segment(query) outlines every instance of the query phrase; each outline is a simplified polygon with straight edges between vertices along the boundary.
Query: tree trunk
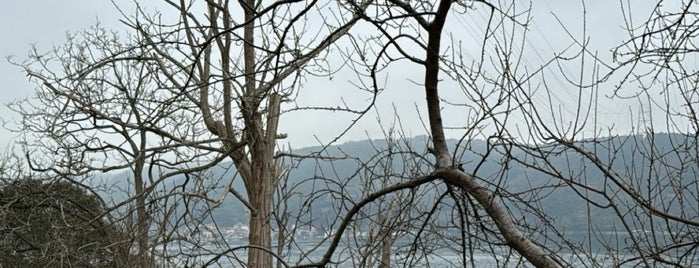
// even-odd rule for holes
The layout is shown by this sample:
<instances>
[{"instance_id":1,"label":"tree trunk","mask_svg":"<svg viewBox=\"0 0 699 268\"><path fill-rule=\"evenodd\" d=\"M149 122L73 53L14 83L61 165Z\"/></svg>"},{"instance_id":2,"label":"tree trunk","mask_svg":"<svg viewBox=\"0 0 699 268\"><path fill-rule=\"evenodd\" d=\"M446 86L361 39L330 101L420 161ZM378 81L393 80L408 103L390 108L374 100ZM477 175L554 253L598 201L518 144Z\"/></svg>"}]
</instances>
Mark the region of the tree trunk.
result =
<instances>
[{"instance_id":1,"label":"tree trunk","mask_svg":"<svg viewBox=\"0 0 699 268\"><path fill-rule=\"evenodd\" d=\"M270 217L272 209L272 193L270 177L268 176L269 172L262 170L253 170L254 176L259 175L253 179L260 182L256 187L250 187L249 192L249 200L253 210L251 211L249 224L250 228L249 237L249 244L253 247L249 249L248 262L248 267L272 267L272 254L264 250L259 249L254 247L262 247L271 251L271 234Z\"/></svg>"},{"instance_id":2,"label":"tree trunk","mask_svg":"<svg viewBox=\"0 0 699 268\"><path fill-rule=\"evenodd\" d=\"M135 237L137 245L137 255L138 259L134 261L139 265L144 265L148 257L148 215L146 209L146 198L144 181L143 176L144 163L143 154L139 154L139 156L136 160L134 171L134 175L136 210Z\"/></svg>"},{"instance_id":3,"label":"tree trunk","mask_svg":"<svg viewBox=\"0 0 699 268\"><path fill-rule=\"evenodd\" d=\"M244 178L249 202L251 207L249 225L250 229L248 243L252 246L249 250L247 263L249 267L259 268L272 267L272 254L260 248L271 251L271 234L270 217L272 209L272 196L275 182L272 176L272 168L278 113L279 102L271 101L277 97L271 98L267 108L269 113L264 118L259 110L263 94L267 94L270 92L261 92L256 87L256 58L254 34L255 28L255 11L256 1L252 0L240 1L246 23L244 27L243 46L245 82L244 87L244 95L241 101L241 108L246 128L243 133L249 148L250 169L249 178ZM230 106L233 102L228 91L231 87L226 87L224 94L227 104L224 108L225 123L229 129L233 129ZM267 130L263 125L263 118L267 119ZM270 120L270 116L275 118Z\"/></svg>"},{"instance_id":4,"label":"tree trunk","mask_svg":"<svg viewBox=\"0 0 699 268\"><path fill-rule=\"evenodd\" d=\"M397 198L393 198L389 206L389 209L385 216L380 219L380 229L381 227L380 236L382 241L381 254L380 259L379 268L389 268L391 261L391 248L394 242L393 229L390 225L392 219L394 214L395 209L397 206Z\"/></svg>"},{"instance_id":5,"label":"tree trunk","mask_svg":"<svg viewBox=\"0 0 699 268\"><path fill-rule=\"evenodd\" d=\"M255 116L253 120L248 121L248 140L255 141L250 144L251 166L250 177L245 182L251 207L249 245L265 248L267 251L257 248L250 248L248 259L248 267L272 267L271 230L270 226L274 190L277 184L278 169L274 157L277 130L281 100L281 96L277 94L271 94L266 108L267 114L265 127L262 126L263 118Z\"/></svg>"},{"instance_id":6,"label":"tree trunk","mask_svg":"<svg viewBox=\"0 0 699 268\"><path fill-rule=\"evenodd\" d=\"M391 248L393 240L393 236L391 230L385 227L384 231L386 232L384 237L382 239L382 246L379 268L389 268L391 263Z\"/></svg>"}]
</instances>

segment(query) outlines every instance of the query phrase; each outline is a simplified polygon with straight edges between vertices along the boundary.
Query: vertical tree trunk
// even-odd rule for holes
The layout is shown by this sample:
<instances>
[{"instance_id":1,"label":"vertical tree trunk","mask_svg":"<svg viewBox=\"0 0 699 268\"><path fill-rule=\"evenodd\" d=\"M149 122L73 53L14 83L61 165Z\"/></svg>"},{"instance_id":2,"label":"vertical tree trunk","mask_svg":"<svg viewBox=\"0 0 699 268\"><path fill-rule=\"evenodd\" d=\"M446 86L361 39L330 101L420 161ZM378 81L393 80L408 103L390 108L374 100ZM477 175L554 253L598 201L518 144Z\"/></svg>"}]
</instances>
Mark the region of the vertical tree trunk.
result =
<instances>
[{"instance_id":1,"label":"vertical tree trunk","mask_svg":"<svg viewBox=\"0 0 699 268\"><path fill-rule=\"evenodd\" d=\"M133 171L135 188L136 210L135 237L137 245L137 255L138 259L134 261L139 265L146 265L146 261L148 258L148 215L146 209L146 200L145 187L143 177L143 172L145 161L141 152L135 162L135 166Z\"/></svg>"},{"instance_id":2,"label":"vertical tree trunk","mask_svg":"<svg viewBox=\"0 0 699 268\"><path fill-rule=\"evenodd\" d=\"M380 227L381 229L380 234L382 246L381 251L380 259L379 268L389 268L391 261L391 247L394 241L393 230L390 225L392 219L394 214L395 209L397 206L397 198L393 198L389 206L389 209L385 216L380 218Z\"/></svg>"},{"instance_id":3,"label":"vertical tree trunk","mask_svg":"<svg viewBox=\"0 0 699 268\"><path fill-rule=\"evenodd\" d=\"M270 172L258 169L253 171L255 177L253 179L260 182L256 187L250 187L249 192L249 198L250 204L254 210L251 211L249 224L250 230L248 239L251 246L262 247L271 250L271 234L270 217L272 209L272 190L269 176L265 176ZM250 248L248 258L248 267L272 267L272 256L269 252L256 248Z\"/></svg>"},{"instance_id":4,"label":"vertical tree trunk","mask_svg":"<svg viewBox=\"0 0 699 268\"><path fill-rule=\"evenodd\" d=\"M250 177L246 181L246 186L251 206L249 241L250 245L264 248L271 251L271 224L270 226L274 190L277 183L277 170L274 153L281 100L281 96L277 94L272 94L267 104L267 112L266 123L263 128L263 118L258 114L248 123L248 140L253 141L250 145L251 165ZM272 267L272 253L256 248L250 248L248 259L248 267Z\"/></svg>"},{"instance_id":5,"label":"vertical tree trunk","mask_svg":"<svg viewBox=\"0 0 699 268\"><path fill-rule=\"evenodd\" d=\"M267 130L263 124L263 117L258 110L263 99L260 95L270 92L259 92L255 85L256 79L255 71L256 57L254 36L255 26L255 11L256 1L252 0L239 1L243 9L246 23L244 27L243 46L245 82L241 107L246 127L243 134L247 140L250 156L250 164L251 168L250 177L245 180L245 185L251 207L250 220L249 245L257 247L261 247L271 251L271 235L270 216L272 208L272 193L275 186L272 176L272 169L274 146L275 142L278 113L273 113L273 109L278 111L279 102L270 101L267 108L271 110L267 116ZM266 251L255 247L249 249L248 262L248 267L260 268L267 267L272 267L272 255ZM230 96L224 96L227 100L226 108L233 102ZM233 127L230 118L226 118L226 124L231 128ZM231 112L227 109L223 115L229 117ZM270 137L269 131L274 131ZM269 121L272 116L274 120Z\"/></svg>"},{"instance_id":6,"label":"vertical tree trunk","mask_svg":"<svg viewBox=\"0 0 699 268\"><path fill-rule=\"evenodd\" d=\"M381 268L389 268L391 263L391 247L393 243L393 237L392 233L390 229L386 228L385 231L385 235L382 239L382 246L380 262L378 267Z\"/></svg>"}]
</instances>

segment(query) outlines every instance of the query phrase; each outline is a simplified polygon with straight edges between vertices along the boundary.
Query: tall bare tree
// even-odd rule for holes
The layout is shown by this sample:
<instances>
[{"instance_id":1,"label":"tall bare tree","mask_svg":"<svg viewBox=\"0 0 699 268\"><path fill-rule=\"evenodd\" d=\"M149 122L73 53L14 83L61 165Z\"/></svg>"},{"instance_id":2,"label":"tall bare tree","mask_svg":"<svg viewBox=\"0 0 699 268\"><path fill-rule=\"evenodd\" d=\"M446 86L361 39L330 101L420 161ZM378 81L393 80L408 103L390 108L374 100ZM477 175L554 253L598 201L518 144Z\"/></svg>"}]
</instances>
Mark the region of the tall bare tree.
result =
<instances>
[{"instance_id":1,"label":"tall bare tree","mask_svg":"<svg viewBox=\"0 0 699 268\"><path fill-rule=\"evenodd\" d=\"M163 31L163 27L154 20L149 20L145 25L160 26L153 29L142 24L137 18L128 23L140 33L157 56L160 67L159 71L163 84L176 89L181 96L190 100L202 115L203 126L223 145L219 152L232 159L244 183L247 198L243 201L250 211L250 222L248 267L268 267L272 266L271 243L271 218L273 194L278 182L278 168L274 164L276 140L285 136L277 131L280 118L281 103L292 99L303 75L305 66L322 57L328 47L347 33L360 18L350 12L339 9L332 21L321 13L324 8L315 2L275 2L268 5L250 0L237 3L237 9L228 1L211 1L200 7L194 3L168 1L181 15L176 28ZM312 29L320 33L312 38L302 37L312 23L318 23L322 27ZM203 21L191 12L197 8L204 8L207 20ZM183 40L167 40L172 33L182 36ZM235 10L242 10L242 16L236 15ZM182 64L183 59L189 63Z\"/></svg>"},{"instance_id":2,"label":"tall bare tree","mask_svg":"<svg viewBox=\"0 0 699 268\"><path fill-rule=\"evenodd\" d=\"M599 54L590 52L586 35L581 38L570 36L573 49L557 52L540 66L529 66L525 59L526 30L530 23L529 11L513 3L445 1L390 1L363 17L381 33L363 40L365 44L375 44L382 48L363 55L374 59L366 66L369 90L391 90L391 84L379 85L376 78L396 62L406 61L424 68L424 79L420 84L425 89L427 122L432 143L433 169L423 175L382 188L353 201L337 228L352 233L351 224L362 219L362 210L394 192L419 188L432 183L442 183L448 187L439 190L454 200L454 225L462 233L455 241L463 263L475 265L474 252L490 252L502 264L528 262L538 267L555 267L584 265L599 266L630 264L691 266L696 263L696 159L696 90L692 89L695 73L686 59L694 50L693 1L688 1L671 12L662 2L648 15L650 19L641 27L634 25L629 10L637 10L623 5L620 12L626 15L630 36L612 55L617 62L606 62ZM645 132L622 135L610 125L605 138L600 129L603 117L599 107L608 102L598 99L602 91L616 103L630 97L644 97L639 114L630 114L644 122ZM467 15L475 9L487 10L482 32L481 48L469 52L459 37L464 28L448 28L447 19ZM574 238L557 221L564 222L559 213L542 205L553 200L574 204L568 212L571 218L585 222L584 239ZM559 71L569 84L561 83L561 89L578 93L572 105L562 109L573 113L558 113L555 107L565 106L556 95L560 93L544 78L551 69ZM341 236L335 236L324 258L307 266L321 266L330 263L342 240ZM463 136L451 151L447 145L445 131L458 131ZM458 119L442 117L445 107L462 107L463 117ZM460 92L440 99L440 84ZM470 153L481 156L471 163L461 163L460 157ZM581 69L579 77L569 75L565 67L573 64ZM658 135L658 114L664 130L678 135ZM499 166L496 173L482 174L491 163ZM476 148L478 135L486 142L484 148ZM664 95L664 100L655 100L650 94ZM446 119L460 127L444 125ZM608 256L599 258L600 247ZM630 85L642 90L628 92ZM605 215L602 223L594 215Z\"/></svg>"},{"instance_id":3,"label":"tall bare tree","mask_svg":"<svg viewBox=\"0 0 699 268\"><path fill-rule=\"evenodd\" d=\"M124 39L99 30L71 39L64 49L45 54L34 53L24 69L39 85L37 99L14 106L25 118L24 131L38 135L24 141L33 169L76 177L99 171L128 170L134 189L119 206L126 205L125 218L134 220L134 248L146 258L157 246L188 239L179 227L197 231L213 208L232 195L250 212L248 246L226 248L216 253L197 243L204 265L226 258L235 259L237 251L246 250L248 267L271 267L274 255L278 266L287 266L281 246L275 252L271 242L272 216L281 234L289 223L315 220L311 206L332 204L327 239L329 246L319 261L303 253L298 267L325 266L335 262L343 240L359 265L396 263L392 253L393 234L407 233L414 243L406 249L413 256L427 257L430 248L454 249L463 265L477 266L474 255L487 252L501 266L530 263L538 267L603 266L609 263L597 257L591 241L600 242L617 265L629 264L691 266L696 264L697 225L697 113L696 74L688 59L694 52L694 1L687 1L672 12L658 4L640 29L628 21L629 39L614 51L615 61L607 62L589 51L586 42L572 37L574 55L556 54L539 66L526 66L526 33L531 19L528 8L514 3L486 1L358 1L324 3L295 1L265 3L253 1L163 1L177 18L137 8L135 15L125 15L123 21L133 34ZM337 50L342 62L358 73L358 85L375 96L392 87L378 82L382 74L389 76L397 61L421 66L424 76L418 84L425 93L425 125L431 148L388 146L375 156L386 161L360 160L350 154L324 155L319 159L356 159L357 169L347 175L313 176L295 185L279 163L281 157L298 157L289 152L277 153L278 127L285 103L293 101L311 67L327 75L328 52L346 35L349 46ZM647 110L660 111L663 130L681 135L659 136L656 113L642 113L645 132L619 137L612 128L605 139L598 128L598 94L614 79L610 97L614 102L633 96ZM581 74L561 87L578 92L573 115L556 113L557 100L544 71L580 61ZM574 240L555 221L562 221L543 202L557 198L562 202L580 201L574 216L586 223L586 244ZM287 209L293 188L305 182L315 183L320 176L327 188L304 194L302 209L291 220L285 210L274 216L276 189L278 205ZM200 187L203 172L229 158L236 169L219 185ZM451 23L478 11L486 15L477 35L462 38L465 26ZM625 233L610 240L593 215L610 212ZM194 197L206 208L200 216L192 206L182 213L173 202L189 204ZM357 238L365 225L374 227L368 239L345 240L350 231ZM350 28L361 21L373 29L350 36ZM284 232L277 241L293 244L292 232ZM365 185L363 193L350 188L358 178ZM461 136L456 144L448 144L448 131ZM392 171L394 158L403 160L402 170ZM180 257L200 253L182 246ZM371 261L371 250L381 251L381 261ZM403 265L416 264L415 258L403 258ZM233 186L237 178L242 179L244 190ZM397 202L404 198L428 203ZM451 211L443 222L442 207ZM641 90L626 94L632 84ZM451 119L450 108L461 112ZM355 111L361 117L369 110ZM183 182L174 178L183 173Z\"/></svg>"},{"instance_id":4,"label":"tall bare tree","mask_svg":"<svg viewBox=\"0 0 699 268\"><path fill-rule=\"evenodd\" d=\"M327 6L312 2L299 1L264 3L251 0L237 2L223 1L163 1L177 18L165 23L159 13L150 13L138 7L135 15L124 15L123 23L134 32L125 40L96 27L92 33L71 39L64 50L53 51L50 55L34 54L31 62L23 64L27 73L38 82L40 90L37 95L40 105L32 101L17 105L15 110L36 121L26 121L25 130L36 132L54 141L48 145L27 140L45 153L52 150L64 152L55 161L67 161L60 173L106 171L129 168L133 178L138 244L139 251L145 252L150 247L148 234L151 225L146 207L149 196L163 181L175 175L201 171L227 158L232 160L246 189L226 188L250 210L248 267L268 267L272 266L271 231L270 221L273 196L279 176L275 158L277 140L286 136L277 132L282 102L293 100L307 66L322 58L330 46L345 35L360 18L354 12L335 5ZM60 73L53 63L63 68ZM176 171L158 174L168 169ZM101 165L95 166L94 161L101 161ZM150 182L143 174L150 174Z\"/></svg>"},{"instance_id":5,"label":"tall bare tree","mask_svg":"<svg viewBox=\"0 0 699 268\"><path fill-rule=\"evenodd\" d=\"M160 134L175 131L186 133L186 129L175 130L165 127L183 119L174 115L177 105L163 106L163 103L175 104L176 100L155 97L152 88L155 84L144 51L121 43L118 36L95 27L80 34L71 35L63 48L44 53L33 50L28 61L22 64L25 71L39 85L35 98L13 104L12 108L23 116L22 131L29 134L20 144L24 147L30 168L35 171L73 179L102 191L116 191L120 189L104 189L97 186L106 186L107 181L101 182L94 176L94 172L128 171L122 175L127 183L117 182L128 197L112 209L121 210L124 227L133 235L133 245L143 261L148 261L151 247L149 233L153 212L147 205L161 181L169 175L153 175L153 167L172 167L188 160L180 158L167 162L163 156L178 148L172 144L180 140L174 135L164 135L156 142L149 142L154 136L151 130L160 124ZM131 263L136 266L144 263Z\"/></svg>"},{"instance_id":6,"label":"tall bare tree","mask_svg":"<svg viewBox=\"0 0 699 268\"><path fill-rule=\"evenodd\" d=\"M458 2L445 0L434 3L423 2L391 1L386 5L380 5L378 15L365 15L363 18L374 26L381 35L370 41L383 40L383 48L375 53L376 59L373 65L368 67L370 71L369 77L374 78L373 83L366 83L373 86L372 90L379 90L376 80L377 72L384 69L385 65L401 60L409 61L424 68L424 78L422 83L424 87L428 117L429 131L433 148L429 149L435 159L433 171L409 181L386 187L368 196L349 211L344 223L348 223L361 207L380 198L383 194L407 188L414 188L431 181L440 180L451 187L464 191L477 202L492 220L500 234L506 243L533 264L539 267L561 267L560 263L551 252L536 243L518 227L508 210L498 199L495 192L481 185L477 177L460 169L460 163L452 156L456 154L448 149L442 115L442 101L439 94L440 75L445 68L455 72L449 74L450 78L467 79L470 72L477 76L479 70L457 69L462 67L450 62L443 68L444 60L442 41L447 18L451 14L458 13L457 8L468 9L463 2ZM314 265L321 265L328 262L339 240L336 236L330 249L323 259ZM511 18L509 13L500 13L500 22L510 21L517 22L516 18ZM489 8L493 13L501 12L496 6L487 2L477 2ZM409 52L416 48L421 49L425 56L419 56ZM486 119L495 108L485 107L490 109L482 112ZM506 66L496 66L496 68L506 68ZM491 33L486 29L486 36ZM504 49L512 48L505 45Z\"/></svg>"}]
</instances>

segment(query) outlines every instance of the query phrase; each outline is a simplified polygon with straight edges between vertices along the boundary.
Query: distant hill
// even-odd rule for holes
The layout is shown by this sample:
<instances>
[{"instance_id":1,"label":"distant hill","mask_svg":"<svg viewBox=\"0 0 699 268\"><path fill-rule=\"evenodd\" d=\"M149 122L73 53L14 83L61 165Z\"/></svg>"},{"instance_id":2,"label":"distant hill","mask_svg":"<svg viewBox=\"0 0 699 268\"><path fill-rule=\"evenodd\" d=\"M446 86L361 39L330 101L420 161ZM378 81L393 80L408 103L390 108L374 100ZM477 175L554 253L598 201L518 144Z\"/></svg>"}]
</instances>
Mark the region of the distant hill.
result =
<instances>
[{"instance_id":1,"label":"distant hill","mask_svg":"<svg viewBox=\"0 0 699 268\"><path fill-rule=\"evenodd\" d=\"M563 181L530 167L537 166L544 170L553 171L552 167L577 183L581 183L596 189L606 190L610 196L619 196L615 201L621 207L634 203L622 192L589 161L570 151L562 151L560 147L545 147L547 151L539 152L548 159L548 164L519 149L506 150L504 146L486 156L488 145L484 140L474 140L460 146L456 153L467 172L474 173L479 177L525 199L534 197L526 191L536 188L542 189L537 193L544 211L557 226L564 230L587 230L589 223L599 230L619 229L620 222L613 209L591 206L579 196L587 193L582 187L570 188ZM653 148L659 152L670 152L662 157L663 163L673 166L687 165L683 152L671 154L671 149L681 145L691 151L692 145L696 149L697 141L679 134L655 134L652 139L645 135L614 137L602 142L582 141L578 144L596 153L602 163L611 163L615 172L635 189L651 189L667 183L671 180L678 185L696 184L696 175L691 172L672 173L671 169L661 169L661 161L650 163L642 157ZM323 178L340 181L357 176L356 172L360 167L357 161L350 159L330 161L307 159L294 163L287 180L287 190L293 186L294 194L289 201L287 211L294 212L300 209L309 193L338 186L325 184L319 185L322 181L313 178ZM241 179L235 176L235 169L230 162L224 162L207 171L202 179L180 176L170 179L160 190L167 191L177 187L194 188L208 185L212 187L207 193L212 198L222 196L221 187L233 180L232 187L245 196ZM371 157L388 145L386 140L347 142L326 148L322 155L336 157L348 155L364 161L370 161ZM226 226L247 222L247 213L244 205L232 195L228 195L215 210L211 218L221 225ZM328 205L334 202L330 194L319 196L306 214L320 225L330 224L321 215L328 212ZM407 142L417 153L426 153L428 141L426 136L411 138ZM352 179L344 186L347 193L357 198L362 195L364 189L358 179ZM111 185L127 190L127 173L120 173L106 179ZM116 190L103 195L114 202L122 201L126 195ZM304 155L319 151L321 147L294 149L293 154ZM588 191L588 199L604 205L608 202L601 196ZM659 198L671 197L674 193L668 187ZM448 140L450 149L456 148L458 140ZM523 206L514 202L506 202L508 206ZM676 201L671 210L680 211ZM686 204L696 211L696 203ZM393 163L396 169L402 168L401 163ZM526 212L519 216L534 218ZM509 161L503 166L505 159L518 159ZM693 163L695 172L698 164Z\"/></svg>"}]
</instances>

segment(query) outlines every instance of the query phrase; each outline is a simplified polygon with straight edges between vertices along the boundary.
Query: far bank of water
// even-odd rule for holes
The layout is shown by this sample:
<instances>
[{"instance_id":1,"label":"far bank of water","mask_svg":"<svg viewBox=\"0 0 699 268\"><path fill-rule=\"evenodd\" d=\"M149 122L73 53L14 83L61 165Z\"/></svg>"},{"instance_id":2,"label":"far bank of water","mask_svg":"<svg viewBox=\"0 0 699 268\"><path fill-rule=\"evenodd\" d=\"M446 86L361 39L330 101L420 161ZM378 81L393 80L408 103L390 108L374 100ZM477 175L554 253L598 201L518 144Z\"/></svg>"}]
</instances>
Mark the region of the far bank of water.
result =
<instances>
[{"instance_id":1,"label":"far bank of water","mask_svg":"<svg viewBox=\"0 0 699 268\"><path fill-rule=\"evenodd\" d=\"M471 255L464 256L453 250L443 248L434 250L428 253L421 251L406 253L406 245L414 241L400 238L394 242L392 249L391 267L484 267L488 268L507 267L533 267L524 260L512 254L510 248L493 246L491 253L477 252ZM242 239L228 239L222 243L212 243L203 247L196 248L178 247L171 247L166 250L175 256L170 259L172 264L177 267L243 267L247 257L246 240ZM576 267L637 267L641 261L636 261L619 265L618 260L628 259L633 256L623 254L607 255L599 243L591 243L593 248L591 256L586 256L569 252L557 252L557 256ZM307 238L297 238L293 246L287 248L281 257L289 266L315 262L321 260L329 245L329 241L319 237L309 237ZM341 242L333 255L332 264L327 267L358 267L367 266L362 261L356 249L349 248ZM607 238L622 244L628 235L610 232ZM588 236L582 232L578 234L572 232L571 235ZM374 256L379 256L379 250L375 249ZM585 241L583 236L579 241Z\"/></svg>"}]
</instances>

